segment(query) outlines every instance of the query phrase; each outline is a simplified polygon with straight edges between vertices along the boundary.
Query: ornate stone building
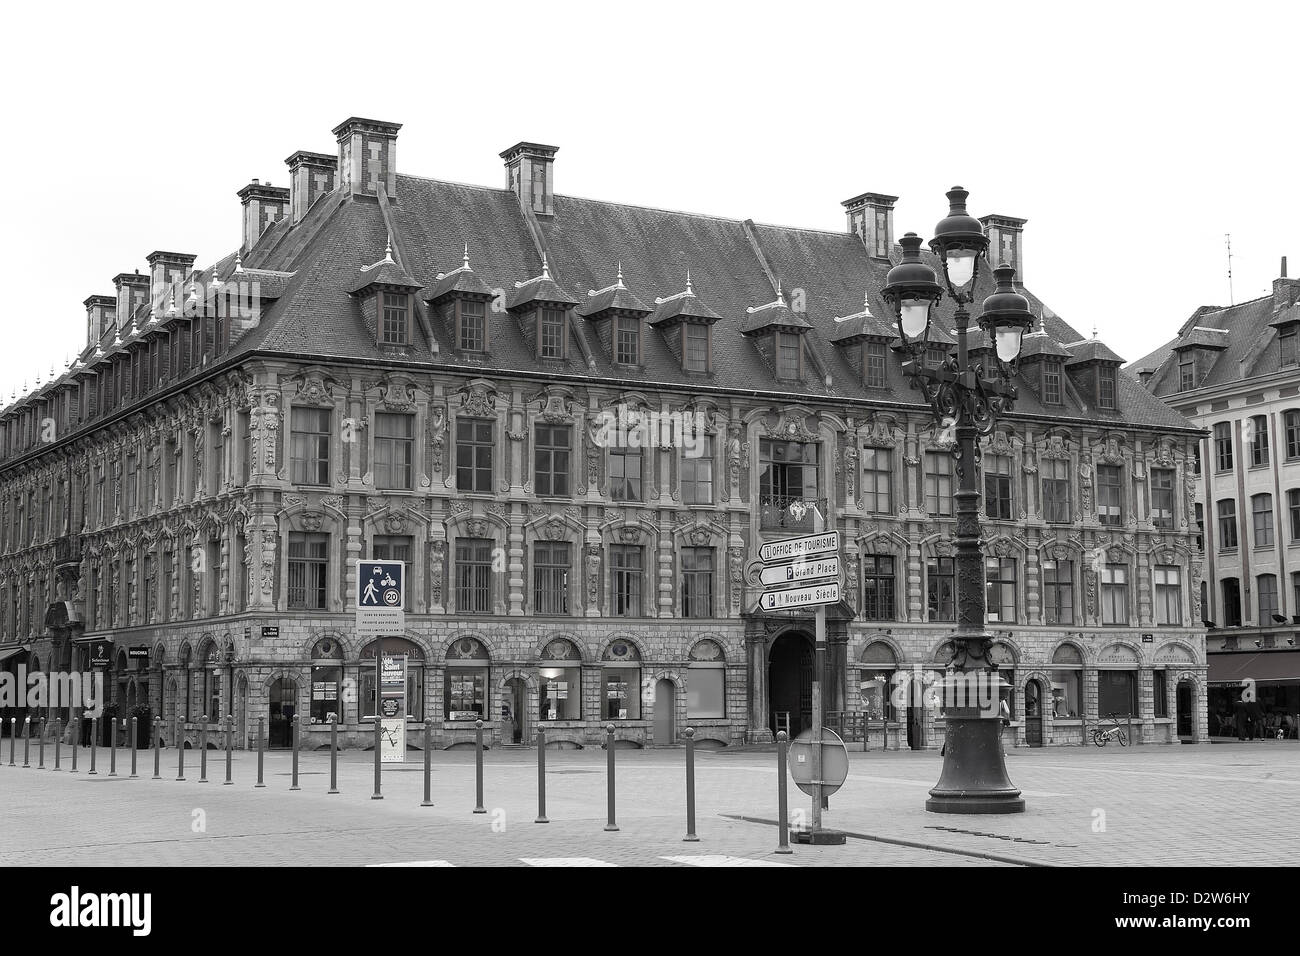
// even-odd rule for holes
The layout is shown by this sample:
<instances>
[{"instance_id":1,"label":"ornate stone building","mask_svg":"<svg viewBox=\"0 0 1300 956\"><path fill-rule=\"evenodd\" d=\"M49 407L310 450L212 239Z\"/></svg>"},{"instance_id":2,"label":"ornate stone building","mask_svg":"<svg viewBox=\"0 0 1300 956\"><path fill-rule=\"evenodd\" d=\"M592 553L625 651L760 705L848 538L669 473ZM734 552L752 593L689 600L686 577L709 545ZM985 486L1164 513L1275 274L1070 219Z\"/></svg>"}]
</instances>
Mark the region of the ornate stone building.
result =
<instances>
[{"instance_id":1,"label":"ornate stone building","mask_svg":"<svg viewBox=\"0 0 1300 956\"><path fill-rule=\"evenodd\" d=\"M788 228L565 197L553 189L557 148L522 142L505 152L506 188L466 186L398 173L396 124L353 118L337 127L337 155L299 151L289 157L289 189L253 182L239 192L245 233L237 251L204 270L187 254L153 252L146 272L117 275L115 294L89 297L87 347L66 370L0 411L0 656L33 669L89 668L100 657L116 703L162 715L165 740L194 735L202 715L233 714L243 743L266 718L273 745L286 742L288 715L311 713L308 746L320 745L332 712L349 744L368 744L376 644L356 638L350 609L359 558L407 561L407 632L384 640L410 655L410 719L432 719L438 747L464 742L481 714L495 742L530 741L541 722L557 745L591 745L611 719L630 744L673 743L687 724L713 746L770 739L774 725L806 726L810 704L812 616L757 611L756 551L763 541L812 529L793 502L815 502L844 537L845 600L829 609L828 705L836 722L885 721L890 746L939 746L938 713L890 696L903 671L943 669L954 618L951 440L910 394L880 290L895 251L892 197L871 192L847 201L844 233ZM1133 712L1144 741L1176 741L1175 702L1186 697L1187 739L1203 738L1205 657L1190 497L1195 430L1130 378L1104 344L1084 338L1030 295L1041 326L1026 339L1017 408L985 445L989 608L1020 744L1077 742L1099 711ZM997 257L1021 268L1024 220L984 218ZM927 355L938 361L953 347L950 312L939 315Z\"/></svg>"}]
</instances>

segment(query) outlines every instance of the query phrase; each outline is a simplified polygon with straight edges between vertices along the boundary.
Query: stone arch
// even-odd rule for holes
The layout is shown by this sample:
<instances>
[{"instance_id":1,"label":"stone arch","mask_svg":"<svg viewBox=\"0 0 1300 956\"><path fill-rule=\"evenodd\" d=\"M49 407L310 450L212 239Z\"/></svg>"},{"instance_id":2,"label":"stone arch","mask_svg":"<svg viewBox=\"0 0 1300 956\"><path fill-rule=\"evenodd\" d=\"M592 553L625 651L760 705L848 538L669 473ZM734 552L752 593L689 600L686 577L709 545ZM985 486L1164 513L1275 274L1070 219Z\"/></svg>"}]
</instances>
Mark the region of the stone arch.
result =
<instances>
[{"instance_id":1,"label":"stone arch","mask_svg":"<svg viewBox=\"0 0 1300 956\"><path fill-rule=\"evenodd\" d=\"M893 656L894 664L899 667L907 666L908 662L900 644L891 636L880 633L873 633L865 638L862 646L854 657L854 664L861 664L868 649L875 645L880 645L889 649Z\"/></svg>"},{"instance_id":2,"label":"stone arch","mask_svg":"<svg viewBox=\"0 0 1300 956\"><path fill-rule=\"evenodd\" d=\"M1055 659L1058 653L1064 648L1071 648L1080 656L1077 664L1066 662L1059 662L1063 667L1078 666L1086 666L1094 662L1088 650L1083 644L1071 639L1063 639L1053 647L1050 661L1053 665L1058 663Z\"/></svg>"},{"instance_id":3,"label":"stone arch","mask_svg":"<svg viewBox=\"0 0 1300 956\"><path fill-rule=\"evenodd\" d=\"M887 553L897 555L906 555L909 542L905 536L891 529L878 529L859 534L856 540L859 554ZM875 550L883 545L884 552Z\"/></svg>"},{"instance_id":4,"label":"stone arch","mask_svg":"<svg viewBox=\"0 0 1300 956\"><path fill-rule=\"evenodd\" d=\"M545 640L535 647L535 661L540 662L551 660L575 660L581 663L593 663L594 659L586 643L573 636L566 633L548 635ZM574 647L577 653L577 658L560 658L546 657L545 653L548 647L557 641L563 641Z\"/></svg>"},{"instance_id":5,"label":"stone arch","mask_svg":"<svg viewBox=\"0 0 1300 956\"><path fill-rule=\"evenodd\" d=\"M718 648L719 655L718 660L724 663L728 660L724 642L713 637L705 636L694 641L687 650L686 661L690 662L695 660L694 655L696 648L708 643Z\"/></svg>"},{"instance_id":6,"label":"stone arch","mask_svg":"<svg viewBox=\"0 0 1300 956\"><path fill-rule=\"evenodd\" d=\"M1097 650L1096 662L1098 666L1105 663L1139 666L1145 661L1141 645L1132 640L1116 635L1105 645ZM1116 647L1122 648L1132 655L1131 659L1108 661L1102 661L1102 655L1108 650Z\"/></svg>"},{"instance_id":7,"label":"stone arch","mask_svg":"<svg viewBox=\"0 0 1300 956\"><path fill-rule=\"evenodd\" d=\"M641 662L649 660L646 648L641 639L628 631L614 631L602 640L600 645L599 658L602 662L606 659L605 654L613 643L617 641L623 641L632 645L635 649Z\"/></svg>"},{"instance_id":8,"label":"stone arch","mask_svg":"<svg viewBox=\"0 0 1300 956\"><path fill-rule=\"evenodd\" d=\"M272 670L263 676L258 686L259 696L264 699L268 697L271 687L280 679L292 681L297 696L301 698L303 677L300 669L296 669L284 667L279 667Z\"/></svg>"},{"instance_id":9,"label":"stone arch","mask_svg":"<svg viewBox=\"0 0 1300 956\"><path fill-rule=\"evenodd\" d=\"M503 655L493 636L484 632L467 628L463 628L453 633L450 638L439 643L435 649L435 655L430 657L429 661L436 663L442 663L446 661L447 650L457 642L467 638L475 640L483 646L487 653L490 660L496 660Z\"/></svg>"},{"instance_id":10,"label":"stone arch","mask_svg":"<svg viewBox=\"0 0 1300 956\"><path fill-rule=\"evenodd\" d=\"M1151 664L1162 664L1180 666L1195 666L1198 662L1195 648L1185 640L1179 639L1171 639L1154 648L1151 657ZM1176 659L1160 660L1161 653L1174 649L1186 655L1187 659Z\"/></svg>"}]
</instances>

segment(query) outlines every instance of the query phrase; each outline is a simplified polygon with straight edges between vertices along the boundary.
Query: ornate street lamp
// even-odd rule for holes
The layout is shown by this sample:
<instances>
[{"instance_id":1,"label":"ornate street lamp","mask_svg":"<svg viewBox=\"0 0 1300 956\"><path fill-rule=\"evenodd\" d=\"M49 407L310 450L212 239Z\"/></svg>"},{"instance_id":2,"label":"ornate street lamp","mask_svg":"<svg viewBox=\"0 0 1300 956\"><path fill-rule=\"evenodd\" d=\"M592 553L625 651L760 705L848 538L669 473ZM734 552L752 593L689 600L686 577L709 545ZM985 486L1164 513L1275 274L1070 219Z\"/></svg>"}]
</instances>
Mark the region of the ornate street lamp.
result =
<instances>
[{"instance_id":1,"label":"ornate street lamp","mask_svg":"<svg viewBox=\"0 0 1300 956\"><path fill-rule=\"evenodd\" d=\"M1000 738L999 688L1005 685L989 655L995 637L986 628L985 558L981 549L980 493L977 472L980 459L979 436L988 434L1017 396L1013 378L1023 335L1033 325L1028 300L1013 289L1014 269L1004 264L994 270L997 290L985 299L978 323L994 345L996 369L971 364L966 341L980 262L989 244L978 221L966 213L966 190L955 186L948 194L950 212L937 226L930 247L942 263L944 286L920 257L921 239L911 232L902 238L903 261L891 269L882 295L896 312L900 335L912 358L903 365L915 388L921 390L937 421L955 428L956 515L955 562L957 627L948 677L943 684L947 727L943 771L926 804L927 811L949 813L1022 813L1026 803L1007 777ZM936 368L927 368L921 360L932 310L946 291L956 304L958 352Z\"/></svg>"}]
</instances>

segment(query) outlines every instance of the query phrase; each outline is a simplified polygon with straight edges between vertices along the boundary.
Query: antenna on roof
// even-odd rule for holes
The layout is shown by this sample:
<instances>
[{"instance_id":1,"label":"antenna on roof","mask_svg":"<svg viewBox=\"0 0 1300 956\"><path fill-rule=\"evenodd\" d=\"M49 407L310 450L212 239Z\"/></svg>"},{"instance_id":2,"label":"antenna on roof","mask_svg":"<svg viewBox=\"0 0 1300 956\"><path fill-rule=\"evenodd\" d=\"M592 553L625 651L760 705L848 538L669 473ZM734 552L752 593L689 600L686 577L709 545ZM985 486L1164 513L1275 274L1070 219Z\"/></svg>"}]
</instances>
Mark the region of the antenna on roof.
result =
<instances>
[{"instance_id":1,"label":"antenna on roof","mask_svg":"<svg viewBox=\"0 0 1300 956\"><path fill-rule=\"evenodd\" d=\"M1230 307L1236 303L1233 295L1232 274L1232 263L1231 240L1230 233L1225 234L1227 254L1227 274L1229 289L1229 293Z\"/></svg>"}]
</instances>

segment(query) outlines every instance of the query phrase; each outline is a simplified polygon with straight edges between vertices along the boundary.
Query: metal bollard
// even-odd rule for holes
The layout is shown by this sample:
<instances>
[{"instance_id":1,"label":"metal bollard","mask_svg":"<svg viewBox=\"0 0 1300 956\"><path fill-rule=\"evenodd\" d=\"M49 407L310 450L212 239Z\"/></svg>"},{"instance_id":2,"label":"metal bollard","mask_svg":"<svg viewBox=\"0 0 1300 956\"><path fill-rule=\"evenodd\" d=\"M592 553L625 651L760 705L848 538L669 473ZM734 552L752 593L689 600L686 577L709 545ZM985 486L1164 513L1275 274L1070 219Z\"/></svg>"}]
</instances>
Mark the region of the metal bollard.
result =
<instances>
[{"instance_id":1,"label":"metal bollard","mask_svg":"<svg viewBox=\"0 0 1300 956\"><path fill-rule=\"evenodd\" d=\"M55 747L55 763L54 770L61 770L61 718L56 718Z\"/></svg>"},{"instance_id":2,"label":"metal bollard","mask_svg":"<svg viewBox=\"0 0 1300 956\"><path fill-rule=\"evenodd\" d=\"M22 766L25 768L30 768L29 756L30 746L30 738L31 720L29 715L24 720L24 762Z\"/></svg>"},{"instance_id":3,"label":"metal bollard","mask_svg":"<svg viewBox=\"0 0 1300 956\"><path fill-rule=\"evenodd\" d=\"M545 810L545 729L539 728L537 732L538 766L538 815L534 823L549 823Z\"/></svg>"},{"instance_id":4,"label":"metal bollard","mask_svg":"<svg viewBox=\"0 0 1300 956\"><path fill-rule=\"evenodd\" d=\"M200 746L200 774L199 783L207 783L206 773L207 759L207 733L208 715L205 714L201 716L199 748Z\"/></svg>"},{"instance_id":5,"label":"metal bollard","mask_svg":"<svg viewBox=\"0 0 1300 956\"><path fill-rule=\"evenodd\" d=\"M483 720L479 718L476 722L476 804L473 813L478 814L486 813L483 803L484 781L484 769L483 756L484 752L483 739Z\"/></svg>"},{"instance_id":6,"label":"metal bollard","mask_svg":"<svg viewBox=\"0 0 1300 956\"><path fill-rule=\"evenodd\" d=\"M426 718L424 725L424 797L421 807L434 806L431 797L431 734L432 722L431 718Z\"/></svg>"},{"instance_id":7,"label":"metal bollard","mask_svg":"<svg viewBox=\"0 0 1300 956\"><path fill-rule=\"evenodd\" d=\"M788 831L787 766L787 747L788 735L784 730L777 733L778 755L778 817L779 845L775 852L779 854L789 854L793 852L789 846Z\"/></svg>"},{"instance_id":8,"label":"metal bollard","mask_svg":"<svg viewBox=\"0 0 1300 956\"><path fill-rule=\"evenodd\" d=\"M11 717L10 754L9 766L15 766L16 726L17 722L15 717Z\"/></svg>"},{"instance_id":9,"label":"metal bollard","mask_svg":"<svg viewBox=\"0 0 1300 956\"><path fill-rule=\"evenodd\" d=\"M154 737L154 771L152 779L161 779L160 770L161 728L151 723L151 731Z\"/></svg>"},{"instance_id":10,"label":"metal bollard","mask_svg":"<svg viewBox=\"0 0 1300 956\"><path fill-rule=\"evenodd\" d=\"M109 776L117 776L116 768L117 732L117 721L113 718L109 718L107 726L110 737L110 769Z\"/></svg>"},{"instance_id":11,"label":"metal bollard","mask_svg":"<svg viewBox=\"0 0 1300 956\"><path fill-rule=\"evenodd\" d=\"M330 714L331 734L330 743L331 753L330 758L331 762L330 767L330 787L327 794L338 794L337 781L337 714Z\"/></svg>"},{"instance_id":12,"label":"metal bollard","mask_svg":"<svg viewBox=\"0 0 1300 956\"><path fill-rule=\"evenodd\" d=\"M373 800L383 799L381 789L381 715L377 712L374 718L374 765L373 769L374 779L374 791L371 798Z\"/></svg>"},{"instance_id":13,"label":"metal bollard","mask_svg":"<svg viewBox=\"0 0 1300 956\"><path fill-rule=\"evenodd\" d=\"M290 790L295 791L300 790L299 781L299 754L300 734L301 720L295 715L292 721L292 778Z\"/></svg>"},{"instance_id":14,"label":"metal bollard","mask_svg":"<svg viewBox=\"0 0 1300 956\"><path fill-rule=\"evenodd\" d=\"M137 771L137 748L138 718L133 716L130 723L131 770L130 771L130 778L135 778L138 776Z\"/></svg>"},{"instance_id":15,"label":"metal bollard","mask_svg":"<svg viewBox=\"0 0 1300 956\"><path fill-rule=\"evenodd\" d=\"M71 718L74 725L74 729L72 737L72 759L70 772L74 773L78 772L77 767L78 748L81 717Z\"/></svg>"},{"instance_id":16,"label":"metal bollard","mask_svg":"<svg viewBox=\"0 0 1300 956\"><path fill-rule=\"evenodd\" d=\"M607 770L607 823L603 830L610 832L619 831L615 821L615 802L616 798L615 789L616 784L615 769L615 727L611 722L606 728Z\"/></svg>"},{"instance_id":17,"label":"metal bollard","mask_svg":"<svg viewBox=\"0 0 1300 956\"><path fill-rule=\"evenodd\" d=\"M264 731L264 722L265 718L259 716L258 721L257 766L258 770L255 788L263 788L266 786L263 779L264 761L264 746L265 742Z\"/></svg>"},{"instance_id":18,"label":"metal bollard","mask_svg":"<svg viewBox=\"0 0 1300 956\"><path fill-rule=\"evenodd\" d=\"M91 776L97 774L96 765L98 732L99 718L92 718L91 749L91 757L90 768L88 772Z\"/></svg>"},{"instance_id":19,"label":"metal bollard","mask_svg":"<svg viewBox=\"0 0 1300 956\"><path fill-rule=\"evenodd\" d=\"M184 775L184 768L185 752L183 730L183 724L180 718L177 718L177 726L176 741L178 752L178 772L177 781L183 781L186 779Z\"/></svg>"},{"instance_id":20,"label":"metal bollard","mask_svg":"<svg viewBox=\"0 0 1300 956\"><path fill-rule=\"evenodd\" d=\"M694 755L694 739L695 733L693 728L687 727L683 732L686 742L686 789L687 833L682 842L698 842L699 838L695 832L696 821Z\"/></svg>"},{"instance_id":21,"label":"metal bollard","mask_svg":"<svg viewBox=\"0 0 1300 956\"><path fill-rule=\"evenodd\" d=\"M38 769L46 769L44 763L44 755L45 739L48 722L48 718L42 717L41 722L41 727L38 739Z\"/></svg>"},{"instance_id":22,"label":"metal bollard","mask_svg":"<svg viewBox=\"0 0 1300 956\"><path fill-rule=\"evenodd\" d=\"M232 742L234 723L233 715L228 715L226 722L225 759L225 779L222 785L233 785L232 774Z\"/></svg>"}]
</instances>

